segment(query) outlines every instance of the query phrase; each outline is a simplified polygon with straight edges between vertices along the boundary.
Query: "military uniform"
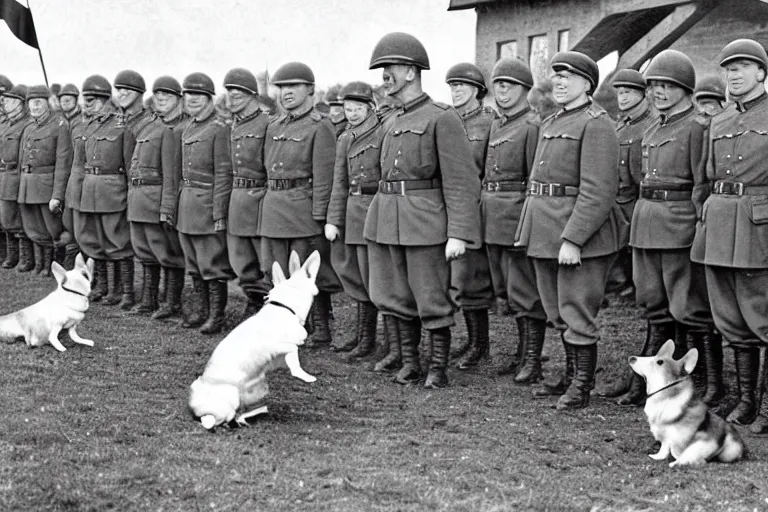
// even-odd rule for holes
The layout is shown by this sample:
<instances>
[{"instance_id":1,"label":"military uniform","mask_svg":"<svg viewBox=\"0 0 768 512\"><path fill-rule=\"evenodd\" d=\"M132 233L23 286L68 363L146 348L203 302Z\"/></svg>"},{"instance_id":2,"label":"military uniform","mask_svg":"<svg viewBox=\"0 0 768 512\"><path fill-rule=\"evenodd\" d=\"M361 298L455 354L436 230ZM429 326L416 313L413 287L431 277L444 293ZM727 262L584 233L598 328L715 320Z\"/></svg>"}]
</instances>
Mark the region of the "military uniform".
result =
<instances>
[{"instance_id":1,"label":"military uniform","mask_svg":"<svg viewBox=\"0 0 768 512\"><path fill-rule=\"evenodd\" d=\"M79 253L79 248L75 240L75 233L73 215L73 206L70 201L79 206L80 189L84 175L83 169L79 169L73 179L72 170L72 164L69 169L63 169L61 173L54 176L54 194L52 198L61 201L62 205L61 221L67 235L65 241L69 264L64 267L71 268L74 263L72 257ZM70 136L70 143L72 150L72 162L74 162L77 147L81 146L83 130L85 124L83 111L78 107L71 112L62 114L67 124ZM70 192L70 177L72 187Z\"/></svg>"}]
</instances>

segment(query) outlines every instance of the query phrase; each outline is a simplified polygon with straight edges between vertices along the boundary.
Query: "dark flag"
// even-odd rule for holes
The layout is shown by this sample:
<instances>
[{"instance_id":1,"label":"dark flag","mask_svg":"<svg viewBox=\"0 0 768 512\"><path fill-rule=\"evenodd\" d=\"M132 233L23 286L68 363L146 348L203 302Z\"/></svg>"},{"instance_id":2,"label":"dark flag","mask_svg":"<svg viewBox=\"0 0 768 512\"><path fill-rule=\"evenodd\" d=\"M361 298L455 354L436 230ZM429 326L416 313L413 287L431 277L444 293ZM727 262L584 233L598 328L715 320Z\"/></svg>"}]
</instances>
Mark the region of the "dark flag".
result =
<instances>
[{"instance_id":1,"label":"dark flag","mask_svg":"<svg viewBox=\"0 0 768 512\"><path fill-rule=\"evenodd\" d=\"M32 16L30 9L24 6L15 0L0 0L0 19L4 20L13 34L24 43L34 48L39 49L36 33Z\"/></svg>"}]
</instances>

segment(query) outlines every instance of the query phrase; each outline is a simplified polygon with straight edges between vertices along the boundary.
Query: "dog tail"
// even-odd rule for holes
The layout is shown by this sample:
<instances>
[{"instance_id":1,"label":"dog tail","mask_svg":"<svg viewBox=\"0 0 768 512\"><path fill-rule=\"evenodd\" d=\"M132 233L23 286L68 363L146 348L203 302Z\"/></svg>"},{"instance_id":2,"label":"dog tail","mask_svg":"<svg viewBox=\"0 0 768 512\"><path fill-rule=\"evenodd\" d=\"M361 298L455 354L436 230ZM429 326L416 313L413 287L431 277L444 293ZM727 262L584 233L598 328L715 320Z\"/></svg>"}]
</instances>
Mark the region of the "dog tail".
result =
<instances>
[{"instance_id":1,"label":"dog tail","mask_svg":"<svg viewBox=\"0 0 768 512\"><path fill-rule=\"evenodd\" d=\"M0 341L9 342L13 342L20 338L24 338L24 331L23 329L17 313L1 316L0 317Z\"/></svg>"}]
</instances>

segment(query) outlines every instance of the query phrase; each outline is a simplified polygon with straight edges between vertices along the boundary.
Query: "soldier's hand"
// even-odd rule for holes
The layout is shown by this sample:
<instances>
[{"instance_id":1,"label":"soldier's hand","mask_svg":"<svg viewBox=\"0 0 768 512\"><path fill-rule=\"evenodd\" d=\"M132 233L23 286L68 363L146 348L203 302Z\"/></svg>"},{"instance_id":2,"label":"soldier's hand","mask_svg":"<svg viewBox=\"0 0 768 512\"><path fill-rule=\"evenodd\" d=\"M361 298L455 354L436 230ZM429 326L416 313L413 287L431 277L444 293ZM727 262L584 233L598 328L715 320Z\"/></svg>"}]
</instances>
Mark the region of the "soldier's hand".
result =
<instances>
[{"instance_id":1,"label":"soldier's hand","mask_svg":"<svg viewBox=\"0 0 768 512\"><path fill-rule=\"evenodd\" d=\"M558 263L561 265L581 265L581 248L569 241L564 240L559 251Z\"/></svg>"},{"instance_id":2,"label":"soldier's hand","mask_svg":"<svg viewBox=\"0 0 768 512\"><path fill-rule=\"evenodd\" d=\"M446 260L449 261L459 258L465 254L466 250L466 242L462 240L454 238L449 238L446 244L445 253Z\"/></svg>"},{"instance_id":3,"label":"soldier's hand","mask_svg":"<svg viewBox=\"0 0 768 512\"><path fill-rule=\"evenodd\" d=\"M324 233L327 240L331 242L335 241L340 235L340 232L337 226L330 224L325 224L324 229Z\"/></svg>"},{"instance_id":4,"label":"soldier's hand","mask_svg":"<svg viewBox=\"0 0 768 512\"><path fill-rule=\"evenodd\" d=\"M57 199L51 199L49 202L49 209L52 214L57 215L55 216L61 215L62 212L61 201Z\"/></svg>"},{"instance_id":5,"label":"soldier's hand","mask_svg":"<svg viewBox=\"0 0 768 512\"><path fill-rule=\"evenodd\" d=\"M216 221L215 222L214 228L216 232L226 231L227 227L227 219L220 219Z\"/></svg>"}]
</instances>

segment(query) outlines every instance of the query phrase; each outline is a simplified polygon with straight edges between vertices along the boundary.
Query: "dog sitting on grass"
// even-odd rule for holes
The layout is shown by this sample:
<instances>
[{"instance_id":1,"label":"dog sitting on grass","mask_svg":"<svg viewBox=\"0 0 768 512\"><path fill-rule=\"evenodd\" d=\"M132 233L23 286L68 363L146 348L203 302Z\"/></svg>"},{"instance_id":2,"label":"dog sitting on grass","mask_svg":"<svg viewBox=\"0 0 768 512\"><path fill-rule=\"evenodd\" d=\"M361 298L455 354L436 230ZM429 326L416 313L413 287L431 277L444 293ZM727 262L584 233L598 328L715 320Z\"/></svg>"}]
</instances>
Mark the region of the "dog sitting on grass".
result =
<instances>
[{"instance_id":1,"label":"dog sitting on grass","mask_svg":"<svg viewBox=\"0 0 768 512\"><path fill-rule=\"evenodd\" d=\"M629 357L629 363L632 369L646 380L647 399L644 409L654 438L662 444L658 452L649 456L655 460L666 460L671 454L676 460L670 463L670 467L702 465L709 461L734 462L746 455L746 448L734 426L712 413L696 394L691 376L698 359L698 352L694 347L678 360L673 359L674 342L668 339L655 356L643 357Z\"/></svg>"},{"instance_id":2,"label":"dog sitting on grass","mask_svg":"<svg viewBox=\"0 0 768 512\"><path fill-rule=\"evenodd\" d=\"M57 338L61 330L67 329L70 337L76 343L89 346L94 346L93 341L81 338L76 331L76 328L84 318L85 314L89 307L89 298L94 265L93 259L84 260L82 254L77 254L74 269L67 271L56 262L52 263L51 270L58 284L56 289L40 301L22 310L0 317L0 340L11 341L23 338L29 347L41 346L46 340L62 353L66 349Z\"/></svg>"},{"instance_id":3,"label":"dog sitting on grass","mask_svg":"<svg viewBox=\"0 0 768 512\"><path fill-rule=\"evenodd\" d=\"M264 305L258 313L240 324L220 342L212 354L202 375L195 380L190 387L189 406L193 414L199 418L204 428L211 430L234 419L239 426L246 426L248 418L266 412L266 406L259 406L268 393L267 372L284 363L294 377L308 383L314 382L316 378L308 374L301 368L298 356L298 346L303 345L308 333L304 326L315 296L318 292L315 281L320 264L320 254L315 250L302 265L295 250L290 256L289 265L290 278L286 278L279 264L275 262L272 269L274 287L270 292Z\"/></svg>"}]
</instances>

